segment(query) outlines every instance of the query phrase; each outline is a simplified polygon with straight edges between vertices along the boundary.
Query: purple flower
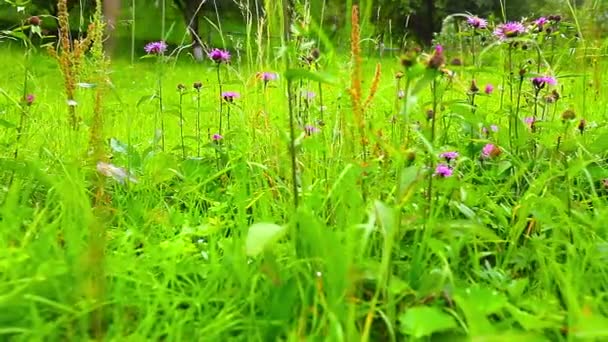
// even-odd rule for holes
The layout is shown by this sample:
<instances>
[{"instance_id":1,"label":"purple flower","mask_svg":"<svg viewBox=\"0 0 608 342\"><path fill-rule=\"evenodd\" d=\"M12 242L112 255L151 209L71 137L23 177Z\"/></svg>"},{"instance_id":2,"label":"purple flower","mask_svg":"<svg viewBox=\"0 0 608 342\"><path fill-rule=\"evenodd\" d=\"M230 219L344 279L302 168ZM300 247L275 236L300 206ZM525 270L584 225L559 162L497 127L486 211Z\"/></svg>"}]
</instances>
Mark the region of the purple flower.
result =
<instances>
[{"instance_id":1,"label":"purple flower","mask_svg":"<svg viewBox=\"0 0 608 342\"><path fill-rule=\"evenodd\" d=\"M442 45L438 44L437 44L434 49L436 54L443 54L444 49Z\"/></svg>"},{"instance_id":2,"label":"purple flower","mask_svg":"<svg viewBox=\"0 0 608 342\"><path fill-rule=\"evenodd\" d=\"M155 54L160 55L164 53L167 49L167 44L163 41L159 41L157 42L152 42L147 44L144 48L147 54Z\"/></svg>"},{"instance_id":3,"label":"purple flower","mask_svg":"<svg viewBox=\"0 0 608 342\"><path fill-rule=\"evenodd\" d=\"M213 134L212 139L214 141L219 141L223 139L223 136L219 134L215 133L217 134Z\"/></svg>"},{"instance_id":4,"label":"purple flower","mask_svg":"<svg viewBox=\"0 0 608 342\"><path fill-rule=\"evenodd\" d=\"M449 151L440 154L440 157L445 159L449 162L458 158L459 154L458 152L453 151Z\"/></svg>"},{"instance_id":5,"label":"purple flower","mask_svg":"<svg viewBox=\"0 0 608 342\"><path fill-rule=\"evenodd\" d=\"M444 164L440 164L436 167L435 174L436 175L441 176L445 178L447 177L451 177L453 175L453 171L448 165Z\"/></svg>"},{"instance_id":6,"label":"purple flower","mask_svg":"<svg viewBox=\"0 0 608 342\"><path fill-rule=\"evenodd\" d=\"M24 99L26 104L29 106L31 106L33 103L35 99L35 96L32 94L27 94Z\"/></svg>"},{"instance_id":7,"label":"purple flower","mask_svg":"<svg viewBox=\"0 0 608 342\"><path fill-rule=\"evenodd\" d=\"M549 22L547 18L543 17L541 17L534 21L534 24L540 29L542 29L544 25L548 23Z\"/></svg>"},{"instance_id":8,"label":"purple flower","mask_svg":"<svg viewBox=\"0 0 608 342\"><path fill-rule=\"evenodd\" d=\"M208 53L208 57L212 60L217 63L225 62L227 63L230 59L231 55L228 51L215 48Z\"/></svg>"},{"instance_id":9,"label":"purple flower","mask_svg":"<svg viewBox=\"0 0 608 342\"><path fill-rule=\"evenodd\" d=\"M536 77L532 78L532 82L534 86L537 90L541 90L542 89L548 84L554 86L557 84L557 80L553 77L549 76L539 76L541 77Z\"/></svg>"},{"instance_id":10,"label":"purple flower","mask_svg":"<svg viewBox=\"0 0 608 342\"><path fill-rule=\"evenodd\" d=\"M97 168L98 172L99 172L105 176L113 178L119 182L119 183L124 184L126 179L131 182L136 183L138 182L133 175L129 173L123 168L115 166L115 165L99 161L97 164Z\"/></svg>"},{"instance_id":11,"label":"purple flower","mask_svg":"<svg viewBox=\"0 0 608 342\"><path fill-rule=\"evenodd\" d=\"M304 129L305 133L309 136L315 133L318 133L319 131L320 130L316 127L311 125L307 125L303 127L305 128Z\"/></svg>"},{"instance_id":12,"label":"purple flower","mask_svg":"<svg viewBox=\"0 0 608 342\"><path fill-rule=\"evenodd\" d=\"M491 132L490 131L495 133L498 132L499 129L497 125L490 125L489 129L486 127L482 127L482 132L487 135Z\"/></svg>"},{"instance_id":13,"label":"purple flower","mask_svg":"<svg viewBox=\"0 0 608 342\"><path fill-rule=\"evenodd\" d=\"M483 148L481 153L484 158L489 158L494 157L500 155L501 151L498 147L490 143L487 143Z\"/></svg>"},{"instance_id":14,"label":"purple flower","mask_svg":"<svg viewBox=\"0 0 608 342\"><path fill-rule=\"evenodd\" d=\"M485 88L484 90L485 94L489 95L493 93L494 89L494 86L491 84L486 84Z\"/></svg>"},{"instance_id":15,"label":"purple flower","mask_svg":"<svg viewBox=\"0 0 608 342\"><path fill-rule=\"evenodd\" d=\"M229 102L233 102L234 100L235 99L240 98L240 94L237 92L231 91L227 91L222 93L222 97L225 101Z\"/></svg>"},{"instance_id":16,"label":"purple flower","mask_svg":"<svg viewBox=\"0 0 608 342\"><path fill-rule=\"evenodd\" d=\"M526 28L522 23L518 22L509 22L500 25L494 30L494 35L498 37L500 40L504 40L508 38L518 37L526 32Z\"/></svg>"},{"instance_id":17,"label":"purple flower","mask_svg":"<svg viewBox=\"0 0 608 342\"><path fill-rule=\"evenodd\" d=\"M484 19L480 18L476 16L470 16L469 18L468 16L467 23L468 25L475 29L483 29L487 27L487 21Z\"/></svg>"},{"instance_id":18,"label":"purple flower","mask_svg":"<svg viewBox=\"0 0 608 342\"><path fill-rule=\"evenodd\" d=\"M316 94L314 92L310 91L302 91L302 96L307 100L311 100L315 98L316 96Z\"/></svg>"},{"instance_id":19,"label":"purple flower","mask_svg":"<svg viewBox=\"0 0 608 342\"><path fill-rule=\"evenodd\" d=\"M273 81L277 79L278 77L279 76L275 73L271 72L260 72L262 73L258 73L258 77L263 81L266 83L270 81Z\"/></svg>"}]
</instances>

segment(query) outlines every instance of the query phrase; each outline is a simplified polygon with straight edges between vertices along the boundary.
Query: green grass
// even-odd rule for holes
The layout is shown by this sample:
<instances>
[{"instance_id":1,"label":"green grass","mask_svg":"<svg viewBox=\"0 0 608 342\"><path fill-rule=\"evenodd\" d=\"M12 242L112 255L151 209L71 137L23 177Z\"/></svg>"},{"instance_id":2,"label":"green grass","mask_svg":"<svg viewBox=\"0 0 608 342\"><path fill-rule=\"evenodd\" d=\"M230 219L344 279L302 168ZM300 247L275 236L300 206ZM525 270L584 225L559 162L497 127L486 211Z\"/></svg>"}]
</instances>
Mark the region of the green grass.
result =
<instances>
[{"instance_id":1,"label":"green grass","mask_svg":"<svg viewBox=\"0 0 608 342\"><path fill-rule=\"evenodd\" d=\"M584 60L581 46L569 41L559 45L552 67L559 79L560 101L549 106L547 119L533 132L520 121L533 113L533 89L526 75L520 106L518 140L509 134L508 119L516 110L506 87L501 106L504 50L490 49L479 69L457 66L454 80L439 76L435 143L429 143L431 125L425 116L434 101L427 81L409 111L411 128L406 133L399 111L404 101L396 101L395 73L404 69L396 58L364 57L363 97L367 96L376 62L383 66L379 90L367 110L369 149L364 168L348 90L351 67L348 56L337 55L321 64L338 81L323 85L323 113L317 83L307 80L295 82L318 95L309 105L299 99L295 114L309 115L305 123L318 126L321 132L307 136L296 126L299 208L293 206L286 78L281 67L248 69L238 64L221 67L223 89L242 93L230 110L231 128L224 127L222 145L214 144L208 135L218 132L218 85L215 66L209 61L195 65L186 58L164 65L163 88L166 151L160 151L153 137L158 126L157 67L151 58L131 63L119 57L111 65L112 88L103 99L106 150L113 164L133 170L138 183L121 184L110 177L104 183L111 200L104 213L92 209L95 169L85 165L95 88L79 87L76 99L83 121L78 133L69 128L62 78L56 63L43 52L34 55L27 90L35 95L16 161L13 157L24 71L23 52L9 45L0 54L0 90L0 185L0 341L84 340L92 338L93 313L100 309L105 339L115 341L169 340L234 341L310 340L339 341L376 340L602 341L608 337L608 225L606 150L608 146L606 80L602 77L608 69L602 50L588 50L598 63L595 67ZM451 178L428 177L444 151L460 152ZM477 95L475 114L466 101L473 70L481 90L488 81L498 86L493 95ZM191 84L202 81L201 103L203 148L200 158L196 150L196 99ZM189 90L182 102L188 159L181 159L178 83ZM90 233L100 226L106 231L104 258L91 257L92 243L101 240ZM265 91L254 73L269 69L281 74ZM502 155L482 161L479 153L488 141L500 146ZM86 65L82 84L94 83L94 66ZM445 48L449 57L462 57L456 40ZM564 124L559 115L571 107L577 118ZM536 54L520 50L514 59L536 61ZM480 126L498 125L499 131L485 137ZM89 283L92 271L102 271L104 282ZM576 129L581 117L588 123L583 135ZM426 193L433 178L431 202ZM315 122L323 114L324 127ZM568 45L577 49L570 57Z\"/></svg>"}]
</instances>

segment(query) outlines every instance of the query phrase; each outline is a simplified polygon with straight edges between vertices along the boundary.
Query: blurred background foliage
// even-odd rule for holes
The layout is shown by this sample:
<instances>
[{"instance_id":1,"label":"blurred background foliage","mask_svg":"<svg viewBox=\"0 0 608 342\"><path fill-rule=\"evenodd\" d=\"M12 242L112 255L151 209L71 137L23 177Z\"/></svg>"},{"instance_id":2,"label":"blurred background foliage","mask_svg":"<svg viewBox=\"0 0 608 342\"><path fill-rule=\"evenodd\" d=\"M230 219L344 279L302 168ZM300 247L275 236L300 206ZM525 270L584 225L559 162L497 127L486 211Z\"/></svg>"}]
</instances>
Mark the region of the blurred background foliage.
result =
<instances>
[{"instance_id":1,"label":"blurred background foliage","mask_svg":"<svg viewBox=\"0 0 608 342\"><path fill-rule=\"evenodd\" d=\"M349 34L349 7L355 3L359 3L364 20L363 36L373 38L375 42L396 48L402 47L406 41L412 41L424 45L430 44L435 33L440 32L444 21L451 14L468 13L487 18L491 21L517 20L553 14L559 14L567 18L575 11L582 30L596 37L605 37L608 30L608 1L603 0L404 0L205 0L201 8L204 18L201 22L203 39L211 42L220 25L223 33L227 34L233 45L238 45L239 35L244 33L246 16L257 20L264 17L264 8L275 2L289 2L292 8L309 11L316 22L322 24L325 32L337 46L348 44ZM166 1L167 10L166 19L170 26L174 25L167 39L177 43L184 40L185 26L183 17L172 0L104 0L108 1L121 1L122 15L118 23L117 35L125 39L135 33L138 39L145 40L159 39L160 33L159 24L162 1ZM0 28L5 28L19 21L14 11L16 1L28 7L28 13L53 15L56 7L55 1L43 0L0 0ZM88 20L88 10L92 8L92 0L70 0L72 7L72 19L74 26L83 31ZM55 24L50 17L46 22L48 28L52 28ZM136 25L135 31L131 28L134 21Z\"/></svg>"}]
</instances>

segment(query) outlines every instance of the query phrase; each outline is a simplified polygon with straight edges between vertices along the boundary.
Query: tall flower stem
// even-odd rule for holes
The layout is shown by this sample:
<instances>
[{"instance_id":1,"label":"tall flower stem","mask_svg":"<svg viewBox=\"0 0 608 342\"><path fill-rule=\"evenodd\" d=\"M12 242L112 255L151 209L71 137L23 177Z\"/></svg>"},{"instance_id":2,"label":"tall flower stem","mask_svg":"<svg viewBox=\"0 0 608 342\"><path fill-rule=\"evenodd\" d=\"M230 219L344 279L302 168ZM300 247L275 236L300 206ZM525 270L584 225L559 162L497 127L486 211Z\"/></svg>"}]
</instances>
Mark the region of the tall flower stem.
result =
<instances>
[{"instance_id":1,"label":"tall flower stem","mask_svg":"<svg viewBox=\"0 0 608 342\"><path fill-rule=\"evenodd\" d=\"M219 99L220 103L219 108L219 130L218 134L222 135L222 124L223 106L222 89L222 85L220 71L220 63L217 63L217 69L216 67L218 85L219 89Z\"/></svg>"},{"instance_id":2,"label":"tall flower stem","mask_svg":"<svg viewBox=\"0 0 608 342\"><path fill-rule=\"evenodd\" d=\"M297 180L297 166L296 157L295 134L295 120L293 110L293 95L292 84L291 80L288 80L287 85L288 96L289 116L290 138L290 148L291 170L293 193L294 206L298 209L299 203L299 196Z\"/></svg>"},{"instance_id":3,"label":"tall flower stem","mask_svg":"<svg viewBox=\"0 0 608 342\"><path fill-rule=\"evenodd\" d=\"M201 158L200 157L201 153L201 132L200 121L201 107L201 103L200 88L198 88L197 91L197 99L196 97L197 105L197 109L196 126L197 146L197 157Z\"/></svg>"},{"instance_id":4,"label":"tall flower stem","mask_svg":"<svg viewBox=\"0 0 608 342\"><path fill-rule=\"evenodd\" d=\"M184 93L183 89L180 89L179 100L179 107L180 127L180 135L181 143L182 155L182 159L186 159L186 155L184 139L183 127L184 123L183 116L183 99Z\"/></svg>"},{"instance_id":5,"label":"tall flower stem","mask_svg":"<svg viewBox=\"0 0 608 342\"><path fill-rule=\"evenodd\" d=\"M159 56L158 63L158 86L159 108L159 116L161 128L161 148L164 153L165 150L165 136L164 115L163 102L162 79L163 75L162 74L162 56Z\"/></svg>"},{"instance_id":6,"label":"tall flower stem","mask_svg":"<svg viewBox=\"0 0 608 342\"><path fill-rule=\"evenodd\" d=\"M514 126L513 128L514 123L513 110L512 108L513 104L513 75L512 50L512 46L510 43L508 46L508 75L509 93L510 101L509 114L510 112L509 119L509 136L510 148L513 149L513 132Z\"/></svg>"}]
</instances>

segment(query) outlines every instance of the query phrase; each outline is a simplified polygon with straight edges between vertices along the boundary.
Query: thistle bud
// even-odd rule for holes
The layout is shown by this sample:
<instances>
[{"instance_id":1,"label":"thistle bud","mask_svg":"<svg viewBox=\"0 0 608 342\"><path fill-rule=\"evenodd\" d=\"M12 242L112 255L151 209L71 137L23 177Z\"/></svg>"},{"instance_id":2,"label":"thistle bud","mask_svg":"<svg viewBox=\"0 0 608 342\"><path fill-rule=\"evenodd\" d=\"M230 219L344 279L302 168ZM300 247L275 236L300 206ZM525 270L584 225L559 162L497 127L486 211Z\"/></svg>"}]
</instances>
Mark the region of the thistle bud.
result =
<instances>
[{"instance_id":1,"label":"thistle bud","mask_svg":"<svg viewBox=\"0 0 608 342\"><path fill-rule=\"evenodd\" d=\"M586 126L586 121L583 119L581 119L578 125L578 127L577 127L580 133L583 134Z\"/></svg>"},{"instance_id":2,"label":"thistle bud","mask_svg":"<svg viewBox=\"0 0 608 342\"><path fill-rule=\"evenodd\" d=\"M426 113L426 117L429 121L434 119L435 115L435 113L432 109L428 109Z\"/></svg>"},{"instance_id":3,"label":"thistle bud","mask_svg":"<svg viewBox=\"0 0 608 342\"><path fill-rule=\"evenodd\" d=\"M575 112L573 110L569 109L565 111L564 111L561 116L563 121L568 121L574 119L576 116Z\"/></svg>"},{"instance_id":4,"label":"thistle bud","mask_svg":"<svg viewBox=\"0 0 608 342\"><path fill-rule=\"evenodd\" d=\"M41 24L42 20L37 16L33 16L28 19L28 23L33 26L39 26Z\"/></svg>"},{"instance_id":5,"label":"thistle bud","mask_svg":"<svg viewBox=\"0 0 608 342\"><path fill-rule=\"evenodd\" d=\"M471 85L469 91L470 89L470 93L475 94L479 92L479 89L477 85L475 80L472 80Z\"/></svg>"},{"instance_id":6,"label":"thistle bud","mask_svg":"<svg viewBox=\"0 0 608 342\"><path fill-rule=\"evenodd\" d=\"M202 87L202 83L200 82L196 82L193 84L193 88L197 90L197 91L201 89Z\"/></svg>"}]
</instances>

